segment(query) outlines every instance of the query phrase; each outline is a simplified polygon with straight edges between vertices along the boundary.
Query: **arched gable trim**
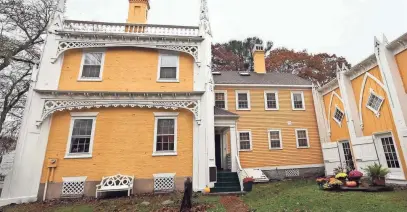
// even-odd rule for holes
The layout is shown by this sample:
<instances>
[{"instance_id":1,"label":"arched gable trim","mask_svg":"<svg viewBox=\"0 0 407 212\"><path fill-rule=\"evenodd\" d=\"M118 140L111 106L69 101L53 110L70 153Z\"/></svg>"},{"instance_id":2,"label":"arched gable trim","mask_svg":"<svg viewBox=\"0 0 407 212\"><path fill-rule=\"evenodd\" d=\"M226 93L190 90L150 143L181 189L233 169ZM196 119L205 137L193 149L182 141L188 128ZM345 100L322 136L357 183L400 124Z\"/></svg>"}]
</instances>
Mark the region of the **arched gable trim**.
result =
<instances>
[{"instance_id":1,"label":"arched gable trim","mask_svg":"<svg viewBox=\"0 0 407 212\"><path fill-rule=\"evenodd\" d=\"M330 121L331 123L330 119L333 117L331 117L332 105L334 96L336 96L342 103L343 106L343 100L339 95L339 94L334 91L331 94L329 106L328 117L327 116L328 124L328 131L331 136L331 126Z\"/></svg>"}]
</instances>

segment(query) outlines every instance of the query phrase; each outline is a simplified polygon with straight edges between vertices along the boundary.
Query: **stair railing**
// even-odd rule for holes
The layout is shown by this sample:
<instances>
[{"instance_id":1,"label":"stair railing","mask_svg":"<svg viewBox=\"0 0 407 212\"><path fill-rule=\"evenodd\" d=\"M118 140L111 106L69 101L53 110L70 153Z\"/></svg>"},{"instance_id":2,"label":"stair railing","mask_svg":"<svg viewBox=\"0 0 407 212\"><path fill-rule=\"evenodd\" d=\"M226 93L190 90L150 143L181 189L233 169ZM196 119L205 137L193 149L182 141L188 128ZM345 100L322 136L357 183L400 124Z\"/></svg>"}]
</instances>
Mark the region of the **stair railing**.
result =
<instances>
[{"instance_id":1,"label":"stair railing","mask_svg":"<svg viewBox=\"0 0 407 212\"><path fill-rule=\"evenodd\" d=\"M235 158L238 166L237 168L237 172L240 184L241 191L243 191L243 181L248 175L244 169L242 167L240 161L239 156L235 156L237 157Z\"/></svg>"}]
</instances>

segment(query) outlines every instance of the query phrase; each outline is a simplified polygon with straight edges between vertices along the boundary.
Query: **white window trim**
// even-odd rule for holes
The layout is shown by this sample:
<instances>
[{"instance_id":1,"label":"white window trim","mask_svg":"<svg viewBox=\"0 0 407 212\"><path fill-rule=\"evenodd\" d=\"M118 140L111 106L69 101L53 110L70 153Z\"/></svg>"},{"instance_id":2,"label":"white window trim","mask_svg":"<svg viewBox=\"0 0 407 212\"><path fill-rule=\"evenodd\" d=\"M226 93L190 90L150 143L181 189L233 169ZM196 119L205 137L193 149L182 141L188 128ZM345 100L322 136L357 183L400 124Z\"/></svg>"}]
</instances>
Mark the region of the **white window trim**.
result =
<instances>
[{"instance_id":1,"label":"white window trim","mask_svg":"<svg viewBox=\"0 0 407 212\"><path fill-rule=\"evenodd\" d=\"M305 109L305 104L304 95L303 91L292 91L291 94L291 100L292 106L292 110L299 111L304 111ZM294 94L301 94L302 98L303 108L295 108L294 103Z\"/></svg>"},{"instance_id":2,"label":"white window trim","mask_svg":"<svg viewBox=\"0 0 407 212\"><path fill-rule=\"evenodd\" d=\"M305 149L310 148L310 143L308 131L307 129L295 129L296 143L298 149ZM305 131L306 133L307 141L307 145L309 146L305 147L300 147L299 145L298 138L299 140L298 135L298 131Z\"/></svg>"},{"instance_id":3,"label":"white window trim","mask_svg":"<svg viewBox=\"0 0 407 212\"><path fill-rule=\"evenodd\" d=\"M251 130L242 130L238 131L238 147L239 151L244 152L249 152L253 150L252 137L252 135ZM240 149L240 133L249 133L250 145L250 149L243 149L245 150Z\"/></svg>"},{"instance_id":4,"label":"white window trim","mask_svg":"<svg viewBox=\"0 0 407 212\"><path fill-rule=\"evenodd\" d=\"M267 110L272 111L280 110L279 109L279 100L278 91L264 91L264 96L265 108L266 112ZM271 93L275 94L276 98L276 108L268 108L268 103L267 105L268 100L267 98L267 94L271 94Z\"/></svg>"},{"instance_id":5,"label":"white window trim","mask_svg":"<svg viewBox=\"0 0 407 212\"><path fill-rule=\"evenodd\" d=\"M179 113L175 112L156 112L154 113L155 119L154 134L154 138L153 151L152 156L177 156L177 139L178 135L177 128L177 121ZM173 119L174 121L174 151L168 152L166 152L156 151L157 138L158 126L158 120L160 119Z\"/></svg>"},{"instance_id":6,"label":"white window trim","mask_svg":"<svg viewBox=\"0 0 407 212\"><path fill-rule=\"evenodd\" d=\"M250 111L251 109L251 104L250 91L248 90L236 90L235 92L236 106L236 110L241 111ZM238 102L239 102L238 98L238 94L247 94L248 102L248 108L242 108L244 109L239 108L239 106Z\"/></svg>"},{"instance_id":7,"label":"white window trim","mask_svg":"<svg viewBox=\"0 0 407 212\"><path fill-rule=\"evenodd\" d=\"M168 83L179 83L179 79L180 63L180 57L179 53L164 51L159 51L158 65L157 74L157 82ZM176 75L176 79L161 79L160 77L161 63L161 59L162 55L172 55L177 57L177 64Z\"/></svg>"},{"instance_id":8,"label":"white window trim","mask_svg":"<svg viewBox=\"0 0 407 212\"><path fill-rule=\"evenodd\" d=\"M223 93L224 94L225 100L224 99L225 103L225 110L228 110L228 99L227 90L215 90L215 94L219 93ZM216 97L215 100L216 102Z\"/></svg>"},{"instance_id":9,"label":"white window trim","mask_svg":"<svg viewBox=\"0 0 407 212\"><path fill-rule=\"evenodd\" d=\"M95 49L89 50L91 49L86 50L86 49L82 51L82 56L80 70L79 75L77 81L82 81L87 82L85 81L94 82L101 82L103 79L103 75L105 60L106 50L104 49ZM102 53L101 69L100 70L99 78L82 78L83 67L84 65L85 59L85 55L88 53Z\"/></svg>"},{"instance_id":10,"label":"white window trim","mask_svg":"<svg viewBox=\"0 0 407 212\"><path fill-rule=\"evenodd\" d=\"M98 113L99 112L82 112L84 113L78 112L72 112L71 115L71 119L69 133L68 140L66 148L65 159L69 159L88 158L92 158L93 149L95 133L96 125L96 120ZM72 137L74 122L74 121L78 119L93 119L92 128L90 142L89 149L89 153L70 153Z\"/></svg>"},{"instance_id":11,"label":"white window trim","mask_svg":"<svg viewBox=\"0 0 407 212\"><path fill-rule=\"evenodd\" d=\"M281 150L283 149L282 134L281 129L269 129L268 132L268 138L269 150ZM279 132L280 144L280 148L272 148L271 145L271 141L270 132Z\"/></svg>"},{"instance_id":12,"label":"white window trim","mask_svg":"<svg viewBox=\"0 0 407 212\"><path fill-rule=\"evenodd\" d=\"M385 99L385 98L379 95L375 92L374 91L371 87L370 90L369 96L366 103L366 107L372 111L376 116L376 117L380 117L380 111ZM368 105L369 101L371 95L375 95L377 97L382 100L381 104L379 105L378 110L376 110Z\"/></svg>"},{"instance_id":13,"label":"white window trim","mask_svg":"<svg viewBox=\"0 0 407 212\"><path fill-rule=\"evenodd\" d=\"M336 105L335 104L335 109L333 117L332 117L335 122L341 127L342 127L342 122L345 117L345 113ZM342 121L337 120L339 119L336 119L335 114L336 116L336 110L338 110L343 113L343 116Z\"/></svg>"}]
</instances>

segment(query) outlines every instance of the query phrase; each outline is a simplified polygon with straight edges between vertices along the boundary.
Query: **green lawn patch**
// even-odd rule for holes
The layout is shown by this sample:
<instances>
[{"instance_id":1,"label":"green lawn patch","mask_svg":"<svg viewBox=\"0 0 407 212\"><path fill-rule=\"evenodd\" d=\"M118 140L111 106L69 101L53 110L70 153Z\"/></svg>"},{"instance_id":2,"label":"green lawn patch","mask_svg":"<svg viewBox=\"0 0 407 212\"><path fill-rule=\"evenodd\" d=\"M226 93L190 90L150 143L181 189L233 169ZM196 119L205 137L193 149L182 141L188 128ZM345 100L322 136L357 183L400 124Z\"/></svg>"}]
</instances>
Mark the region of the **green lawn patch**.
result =
<instances>
[{"instance_id":1,"label":"green lawn patch","mask_svg":"<svg viewBox=\"0 0 407 212\"><path fill-rule=\"evenodd\" d=\"M315 181L298 180L265 184L255 184L253 191L242 197L245 203L252 209L256 209L256 211L303 211L328 212L332 211L345 212L367 212L380 211L403 212L407 211L407 191L401 191L377 193L355 192L331 192L319 190Z\"/></svg>"}]
</instances>

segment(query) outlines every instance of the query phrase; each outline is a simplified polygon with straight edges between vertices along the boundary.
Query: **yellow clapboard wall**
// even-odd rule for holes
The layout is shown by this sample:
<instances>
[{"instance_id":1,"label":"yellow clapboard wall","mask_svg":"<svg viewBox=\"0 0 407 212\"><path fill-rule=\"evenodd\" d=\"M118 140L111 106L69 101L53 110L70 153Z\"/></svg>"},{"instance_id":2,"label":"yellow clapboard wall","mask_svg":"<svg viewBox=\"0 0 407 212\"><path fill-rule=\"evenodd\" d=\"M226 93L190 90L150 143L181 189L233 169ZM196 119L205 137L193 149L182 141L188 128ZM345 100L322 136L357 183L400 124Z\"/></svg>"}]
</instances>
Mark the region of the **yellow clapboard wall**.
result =
<instances>
[{"instance_id":1,"label":"yellow clapboard wall","mask_svg":"<svg viewBox=\"0 0 407 212\"><path fill-rule=\"evenodd\" d=\"M137 48L107 48L105 55L105 60L103 70L103 82L87 82L77 81L80 73L83 50L79 49L70 50L64 53L63 62L59 85L59 90L92 91L111 91L134 92L161 92L192 91L193 87L194 61L193 57L185 53L180 53L179 62L179 83L157 83L159 53L157 50Z\"/></svg>"},{"instance_id":2,"label":"yellow clapboard wall","mask_svg":"<svg viewBox=\"0 0 407 212\"><path fill-rule=\"evenodd\" d=\"M55 171L55 175L54 182L62 182L62 177L83 176L88 176L87 181L97 181L101 180L103 176L111 176L119 173L129 175L133 175L137 178L142 179L148 179L153 178L153 174L160 173L176 173L176 176L192 176L193 154L193 115L190 111L179 110L178 123L178 139L177 156L161 156L153 157L154 129L154 125L155 119L154 112L168 112L168 110L151 109L143 108L104 108L102 109L97 109L78 111L79 112L99 112L96 120L96 124L93 149L93 157L89 159L64 159L66 151L70 128L71 116L69 112L58 112L53 115L46 153L45 160L52 158L58 159L58 166ZM46 163L44 163L43 172L41 182L44 183L46 176Z\"/></svg>"},{"instance_id":3,"label":"yellow clapboard wall","mask_svg":"<svg viewBox=\"0 0 407 212\"><path fill-rule=\"evenodd\" d=\"M323 164L323 160L316 119L312 94L311 89L304 89L305 107L306 111L293 111L291 103L291 90L298 91L295 89L278 89L279 103L280 110L276 111L265 111L264 94L265 90L269 91L274 89L264 88L250 88L251 104L251 111L236 111L236 99L235 90L249 90L248 87L243 88L233 87L217 86L214 90L227 90L228 110L240 115L238 122L238 130L251 130L252 134L253 151L249 152L240 152L240 157L241 163L244 168L255 167L264 167L294 165ZM282 129L282 135L283 150L269 150L268 129ZM295 128L304 128L308 129L310 149L298 149L296 143ZM290 120L291 125L287 124Z\"/></svg>"},{"instance_id":4,"label":"yellow clapboard wall","mask_svg":"<svg viewBox=\"0 0 407 212\"><path fill-rule=\"evenodd\" d=\"M404 50L404 51L396 55L395 57L399 70L403 83L406 94L407 92L407 50Z\"/></svg>"}]
</instances>

